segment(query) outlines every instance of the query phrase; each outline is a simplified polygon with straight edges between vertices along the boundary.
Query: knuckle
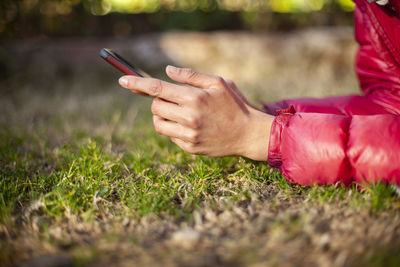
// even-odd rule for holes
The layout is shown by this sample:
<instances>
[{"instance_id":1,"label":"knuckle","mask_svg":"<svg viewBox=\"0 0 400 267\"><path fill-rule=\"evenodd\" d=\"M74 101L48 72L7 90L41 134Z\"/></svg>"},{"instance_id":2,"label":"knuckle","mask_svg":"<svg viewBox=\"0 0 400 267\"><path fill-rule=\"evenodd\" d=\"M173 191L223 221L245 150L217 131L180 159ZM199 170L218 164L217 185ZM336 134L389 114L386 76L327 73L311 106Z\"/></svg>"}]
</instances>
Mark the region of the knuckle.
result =
<instances>
[{"instance_id":1,"label":"knuckle","mask_svg":"<svg viewBox=\"0 0 400 267\"><path fill-rule=\"evenodd\" d=\"M193 94L188 96L187 97L187 102L190 104L194 104L197 100L197 95Z\"/></svg>"},{"instance_id":2,"label":"knuckle","mask_svg":"<svg viewBox=\"0 0 400 267\"><path fill-rule=\"evenodd\" d=\"M185 68L181 70L185 73L185 74L188 80L189 78L189 80L192 79L196 78L197 74L197 72L190 68Z\"/></svg>"},{"instance_id":3,"label":"knuckle","mask_svg":"<svg viewBox=\"0 0 400 267\"><path fill-rule=\"evenodd\" d=\"M200 93L195 94L191 97L190 102L195 106L199 106L205 103L206 101L206 93L203 91L198 92Z\"/></svg>"},{"instance_id":4,"label":"knuckle","mask_svg":"<svg viewBox=\"0 0 400 267\"><path fill-rule=\"evenodd\" d=\"M200 138L200 134L196 131L195 131L191 133L190 132L188 139L189 137L189 139L191 143L195 144L199 143Z\"/></svg>"},{"instance_id":5,"label":"knuckle","mask_svg":"<svg viewBox=\"0 0 400 267\"><path fill-rule=\"evenodd\" d=\"M160 96L163 89L163 83L159 80L154 80L151 84L151 85L149 89L149 94L152 96L156 97Z\"/></svg>"},{"instance_id":6,"label":"knuckle","mask_svg":"<svg viewBox=\"0 0 400 267\"><path fill-rule=\"evenodd\" d=\"M229 86L227 87L231 87L234 86L234 82L230 79L225 79L225 83Z\"/></svg>"},{"instance_id":7,"label":"knuckle","mask_svg":"<svg viewBox=\"0 0 400 267\"><path fill-rule=\"evenodd\" d=\"M187 118L188 126L194 129L196 129L200 128L201 124L201 118L197 115L192 115Z\"/></svg>"},{"instance_id":8,"label":"knuckle","mask_svg":"<svg viewBox=\"0 0 400 267\"><path fill-rule=\"evenodd\" d=\"M218 88L222 88L226 86L226 81L224 80L225 79L219 76L217 76L215 80L215 86L220 87Z\"/></svg>"}]
</instances>

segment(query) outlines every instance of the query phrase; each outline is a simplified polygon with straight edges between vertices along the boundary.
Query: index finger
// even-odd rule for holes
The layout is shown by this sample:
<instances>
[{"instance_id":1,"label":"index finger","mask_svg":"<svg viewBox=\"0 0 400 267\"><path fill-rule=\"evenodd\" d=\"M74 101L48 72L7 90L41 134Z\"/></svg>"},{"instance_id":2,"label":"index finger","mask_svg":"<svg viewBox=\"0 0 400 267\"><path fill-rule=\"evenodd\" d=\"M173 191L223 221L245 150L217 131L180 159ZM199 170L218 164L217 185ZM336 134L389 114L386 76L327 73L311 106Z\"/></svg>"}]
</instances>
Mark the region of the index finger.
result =
<instances>
[{"instance_id":1,"label":"index finger","mask_svg":"<svg viewBox=\"0 0 400 267\"><path fill-rule=\"evenodd\" d=\"M128 75L129 76L124 76L119 79L119 82L121 86L130 90L137 91L149 95L149 96L161 98L169 101L177 103L181 103L185 102L193 91L198 89L190 87L178 85L163 81L158 79L152 78L144 78L132 76Z\"/></svg>"}]
</instances>

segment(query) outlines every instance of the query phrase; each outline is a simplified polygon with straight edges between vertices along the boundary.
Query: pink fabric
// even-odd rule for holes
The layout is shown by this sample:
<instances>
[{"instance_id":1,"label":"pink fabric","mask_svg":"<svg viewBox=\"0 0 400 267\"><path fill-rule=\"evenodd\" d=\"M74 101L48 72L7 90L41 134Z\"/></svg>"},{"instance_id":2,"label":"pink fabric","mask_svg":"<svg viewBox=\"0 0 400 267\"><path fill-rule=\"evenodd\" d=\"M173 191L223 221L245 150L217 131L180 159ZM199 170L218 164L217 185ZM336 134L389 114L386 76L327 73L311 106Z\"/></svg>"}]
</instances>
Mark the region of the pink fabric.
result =
<instances>
[{"instance_id":1,"label":"pink fabric","mask_svg":"<svg viewBox=\"0 0 400 267\"><path fill-rule=\"evenodd\" d=\"M281 151L282 137L283 130L286 126L291 117L295 111L292 106L285 110L283 109L278 111L279 116L275 118L271 131L277 134L275 134L270 136L269 145L268 163L272 166L277 168L281 166L282 162L282 155Z\"/></svg>"},{"instance_id":2,"label":"pink fabric","mask_svg":"<svg viewBox=\"0 0 400 267\"><path fill-rule=\"evenodd\" d=\"M366 181L371 182L375 182L381 180L387 183L395 183L399 184L400 176L400 164L399 160L400 154L400 116L392 115L377 115L373 116L353 116L349 131L349 137L347 143L348 148L346 152L352 168L353 176L356 181L361 183Z\"/></svg>"},{"instance_id":3,"label":"pink fabric","mask_svg":"<svg viewBox=\"0 0 400 267\"><path fill-rule=\"evenodd\" d=\"M370 4L365 0L355 0L356 4L355 17L355 37L360 45L356 57L356 69L363 95L340 96L320 99L309 98L291 99L284 100L274 104L264 104L266 111L271 114L277 115L272 126L269 147L268 161L271 166L280 168L287 180L303 185L320 184L333 184L339 182L348 184L354 181L362 183L374 183L378 181L400 185L400 21L399 17L400 5L399 0L392 0L390 5L382 7L374 3Z\"/></svg>"}]
</instances>

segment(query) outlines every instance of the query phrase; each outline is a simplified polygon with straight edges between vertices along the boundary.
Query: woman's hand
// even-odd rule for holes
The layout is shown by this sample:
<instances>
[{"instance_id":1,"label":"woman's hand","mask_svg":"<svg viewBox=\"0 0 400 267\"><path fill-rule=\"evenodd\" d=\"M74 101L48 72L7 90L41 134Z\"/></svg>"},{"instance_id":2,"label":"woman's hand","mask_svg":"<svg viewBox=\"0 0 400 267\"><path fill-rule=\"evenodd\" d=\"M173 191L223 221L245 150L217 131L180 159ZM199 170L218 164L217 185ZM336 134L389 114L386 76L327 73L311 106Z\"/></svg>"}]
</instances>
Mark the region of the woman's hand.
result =
<instances>
[{"instance_id":1,"label":"woman's hand","mask_svg":"<svg viewBox=\"0 0 400 267\"><path fill-rule=\"evenodd\" d=\"M159 133L170 137L172 141L188 153L212 156L221 156L238 155L247 157L254 160L266 161L267 159L270 128L274 117L262 112L251 106L237 88L234 83L217 76L197 72L190 69L184 69L168 66L166 70L167 74L171 79L184 85L178 85L151 78L140 78L132 76L123 76L119 81L122 86L135 92L141 92L154 97L151 108L153 115L154 128Z\"/></svg>"}]
</instances>

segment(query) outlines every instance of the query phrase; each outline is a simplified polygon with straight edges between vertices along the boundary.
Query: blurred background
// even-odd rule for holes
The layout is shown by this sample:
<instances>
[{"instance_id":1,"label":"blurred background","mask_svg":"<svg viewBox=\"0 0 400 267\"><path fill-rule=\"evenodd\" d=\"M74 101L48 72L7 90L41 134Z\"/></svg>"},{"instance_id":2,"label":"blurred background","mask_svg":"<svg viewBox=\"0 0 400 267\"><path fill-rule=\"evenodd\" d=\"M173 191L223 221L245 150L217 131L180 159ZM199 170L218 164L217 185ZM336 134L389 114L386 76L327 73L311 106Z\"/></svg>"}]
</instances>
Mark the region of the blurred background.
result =
<instances>
[{"instance_id":1,"label":"blurred background","mask_svg":"<svg viewBox=\"0 0 400 267\"><path fill-rule=\"evenodd\" d=\"M231 266L296 265L348 266L366 263L371 267L398 262L398 201L393 201L394 193L381 187L341 189L335 187L310 188L290 187L275 172L271 173L266 166L240 159L216 160L184 154L165 137L157 135L153 130L150 109L151 99L136 95L118 85L121 74L98 56L102 47L113 49L137 66L156 77L167 80L164 71L166 64L188 67L232 79L253 104L260 105L261 101L272 102L283 98L327 96L358 93L358 84L354 71L354 56L357 46L353 36L353 3L348 0L0 0L0 267L14 261L33 260L21 266L69 266L72 259L79 266L151 265L154 260L156 266L209 266L214 264ZM165 209L159 216L142 216L142 211Z\"/></svg>"},{"instance_id":2,"label":"blurred background","mask_svg":"<svg viewBox=\"0 0 400 267\"><path fill-rule=\"evenodd\" d=\"M354 4L348 0L143 0L1 0L0 6L0 123L9 127L17 125L35 125L41 121L45 126L52 117L73 114L74 118L83 118L91 122L96 118L101 121L115 112L129 113L134 103L148 103L146 99L120 89L117 83L120 73L101 60L97 54L102 47L112 48L133 63L156 77L166 79L164 69L167 64L188 67L232 79L252 102L258 104L261 100L271 102L283 98L308 96L317 97L358 92L358 86L353 69L354 56L357 46L353 37L353 14Z\"/></svg>"}]
</instances>

